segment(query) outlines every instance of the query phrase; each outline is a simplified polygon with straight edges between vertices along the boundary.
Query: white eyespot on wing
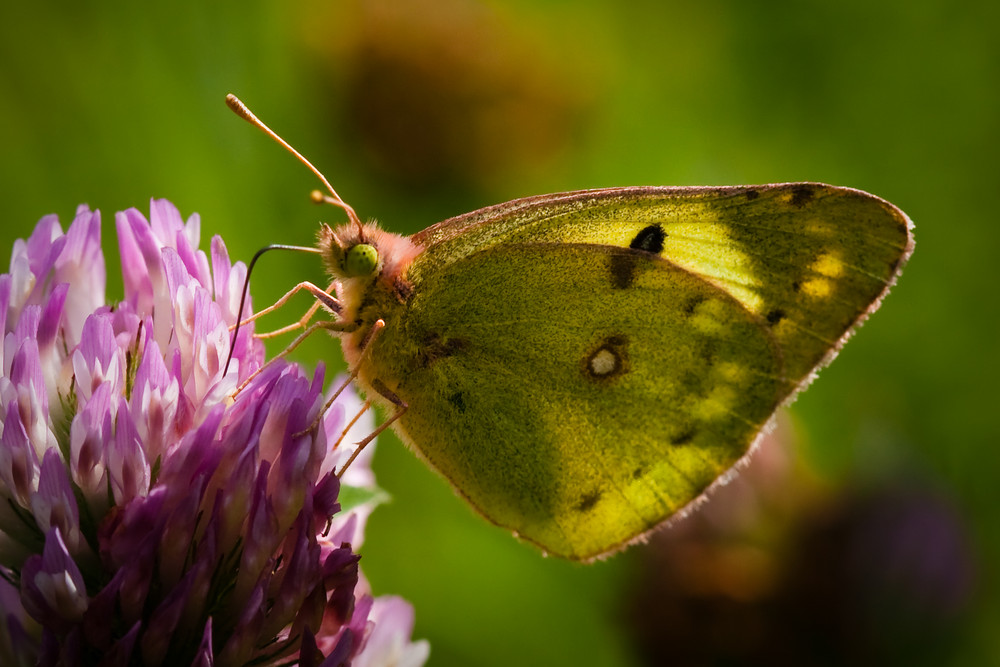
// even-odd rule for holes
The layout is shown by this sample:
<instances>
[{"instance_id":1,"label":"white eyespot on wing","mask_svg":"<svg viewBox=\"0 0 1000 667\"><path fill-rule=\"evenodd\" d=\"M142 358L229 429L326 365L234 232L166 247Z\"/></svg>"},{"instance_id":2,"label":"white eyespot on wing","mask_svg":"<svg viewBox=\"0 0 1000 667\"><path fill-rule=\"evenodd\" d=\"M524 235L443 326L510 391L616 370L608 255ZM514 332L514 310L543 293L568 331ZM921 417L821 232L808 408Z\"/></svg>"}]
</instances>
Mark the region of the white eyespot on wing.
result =
<instances>
[{"instance_id":1,"label":"white eyespot on wing","mask_svg":"<svg viewBox=\"0 0 1000 667\"><path fill-rule=\"evenodd\" d=\"M608 376L615 372L620 363L620 361L613 351L607 348L601 348L590 358L589 363L590 369L592 374L599 377Z\"/></svg>"},{"instance_id":2,"label":"white eyespot on wing","mask_svg":"<svg viewBox=\"0 0 1000 667\"><path fill-rule=\"evenodd\" d=\"M605 337L587 354L582 358L582 369L585 376L594 381L603 382L613 382L615 378L627 372L628 368L627 337L621 333Z\"/></svg>"}]
</instances>

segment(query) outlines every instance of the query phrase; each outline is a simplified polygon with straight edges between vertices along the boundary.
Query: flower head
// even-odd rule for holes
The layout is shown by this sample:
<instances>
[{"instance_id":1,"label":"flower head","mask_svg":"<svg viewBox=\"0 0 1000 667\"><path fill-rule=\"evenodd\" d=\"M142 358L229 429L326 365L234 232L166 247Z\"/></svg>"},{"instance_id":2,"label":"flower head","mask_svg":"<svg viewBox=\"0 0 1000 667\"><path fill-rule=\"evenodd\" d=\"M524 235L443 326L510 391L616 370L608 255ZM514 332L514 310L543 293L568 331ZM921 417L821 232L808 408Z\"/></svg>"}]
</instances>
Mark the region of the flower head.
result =
<instances>
[{"instance_id":1,"label":"flower head","mask_svg":"<svg viewBox=\"0 0 1000 667\"><path fill-rule=\"evenodd\" d=\"M393 616L413 619L405 601L375 602L358 588L358 545L371 503L340 513L338 470L352 450L337 443L344 424L361 403L351 395L323 414L322 370L311 379L297 366L278 362L264 367L264 349L246 326L230 341L246 270L242 264L231 264L221 238L213 237L208 255L199 249L199 217L183 220L169 201L152 201L149 221L135 208L116 216L125 298L112 306L105 303L105 266L100 244L100 213L81 207L65 235L54 215L42 219L29 239L15 243L9 273L0 276L0 428L0 659L5 664L89 663L99 658L113 664L280 664L298 658L304 664L336 664L390 650L426 657L426 645L409 643L410 624L394 622L380 629L378 608L403 605ZM360 457L343 481L374 488L374 482ZM232 344L232 364L224 368Z\"/></svg>"}]
</instances>

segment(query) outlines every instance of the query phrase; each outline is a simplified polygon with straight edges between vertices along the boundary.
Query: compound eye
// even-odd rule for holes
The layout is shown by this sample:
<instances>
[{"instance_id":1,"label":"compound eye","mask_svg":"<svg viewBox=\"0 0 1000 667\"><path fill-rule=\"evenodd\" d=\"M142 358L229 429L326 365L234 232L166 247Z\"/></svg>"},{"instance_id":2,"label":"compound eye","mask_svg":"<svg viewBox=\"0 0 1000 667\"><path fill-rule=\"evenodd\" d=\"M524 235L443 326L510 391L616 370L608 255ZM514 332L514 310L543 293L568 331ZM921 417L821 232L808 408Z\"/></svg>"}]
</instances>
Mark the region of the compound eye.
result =
<instances>
[{"instance_id":1,"label":"compound eye","mask_svg":"<svg viewBox=\"0 0 1000 667\"><path fill-rule=\"evenodd\" d=\"M373 274L377 266L379 257L377 249L373 246L368 244L357 244L349 249L345 256L343 265L346 276L351 277L363 277Z\"/></svg>"}]
</instances>

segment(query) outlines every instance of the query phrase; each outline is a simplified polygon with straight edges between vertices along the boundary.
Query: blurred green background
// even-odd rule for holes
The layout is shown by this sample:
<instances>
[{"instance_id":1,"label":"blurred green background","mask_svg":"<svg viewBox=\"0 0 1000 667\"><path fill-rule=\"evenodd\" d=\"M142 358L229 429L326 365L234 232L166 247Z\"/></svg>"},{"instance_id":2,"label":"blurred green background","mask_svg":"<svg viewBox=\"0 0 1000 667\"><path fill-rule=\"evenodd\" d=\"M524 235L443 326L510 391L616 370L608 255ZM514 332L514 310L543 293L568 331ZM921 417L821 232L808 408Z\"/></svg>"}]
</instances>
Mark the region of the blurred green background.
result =
<instances>
[{"instance_id":1,"label":"blurred green background","mask_svg":"<svg viewBox=\"0 0 1000 667\"><path fill-rule=\"evenodd\" d=\"M113 212L132 206L147 212L149 197L169 197L184 214L201 213L203 248L212 234L222 234L234 258L245 260L267 242L311 244L318 219L339 222L338 211L313 207L306 195L317 184L301 166L227 110L222 97L231 91L318 165L360 214L407 234L447 217L515 197L580 188L639 184L699 185L814 180L867 189L901 206L916 223L917 252L882 309L793 407L761 461L696 517L648 545L589 567L547 559L478 518L391 436L380 441L375 472L395 500L372 517L361 563L377 593L400 593L416 605L416 636L431 639L431 664L843 664L847 662L976 665L1000 663L1000 583L1000 429L997 424L1000 314L992 269L1000 239L995 203L1000 130L1000 4L930 2L650 2L441 0L177 2L157 6L134 2L9 4L0 27L0 186L3 249L52 211L67 224L80 201L102 209L106 248L113 253ZM259 266L253 291L257 305L267 304L300 279L324 280L317 262L298 256L268 256ZM339 344L315 339L296 358L339 365ZM274 321L276 327L308 307L305 299ZM120 283L111 278L108 297L120 296Z\"/></svg>"}]
</instances>

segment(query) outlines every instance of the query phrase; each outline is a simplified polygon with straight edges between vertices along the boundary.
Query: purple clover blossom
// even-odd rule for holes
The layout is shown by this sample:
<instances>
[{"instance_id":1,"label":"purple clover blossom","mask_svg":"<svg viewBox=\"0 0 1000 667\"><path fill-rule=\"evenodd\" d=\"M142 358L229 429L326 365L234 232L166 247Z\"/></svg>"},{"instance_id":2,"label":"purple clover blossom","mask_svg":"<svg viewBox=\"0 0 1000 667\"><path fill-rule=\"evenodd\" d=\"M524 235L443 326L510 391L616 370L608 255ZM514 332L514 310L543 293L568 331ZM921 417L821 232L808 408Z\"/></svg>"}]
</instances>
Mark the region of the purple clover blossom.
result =
<instances>
[{"instance_id":1,"label":"purple clover blossom","mask_svg":"<svg viewBox=\"0 0 1000 667\"><path fill-rule=\"evenodd\" d=\"M169 201L153 200L149 222L135 208L116 215L125 297L115 305L105 304L105 266L100 244L100 214L82 205L65 235L55 215L42 218L29 240L14 243L10 272L0 276L0 364L0 664L218 665L269 664L337 665L422 664L428 655L427 642L411 642L413 608L400 598L372 598L357 565L365 520L377 501L368 447L340 480L336 475L353 448L334 445L361 402L349 390L323 415L319 428L310 430L324 406L322 369L311 380L296 364L270 364L234 397L237 387L264 365L264 349L247 326L240 330L228 372L223 372L246 269L230 262L221 237L212 238L209 255L198 249L201 222L195 214L185 223ZM373 427L368 414L342 442L352 443ZM341 484L356 501L342 512Z\"/></svg>"}]
</instances>

